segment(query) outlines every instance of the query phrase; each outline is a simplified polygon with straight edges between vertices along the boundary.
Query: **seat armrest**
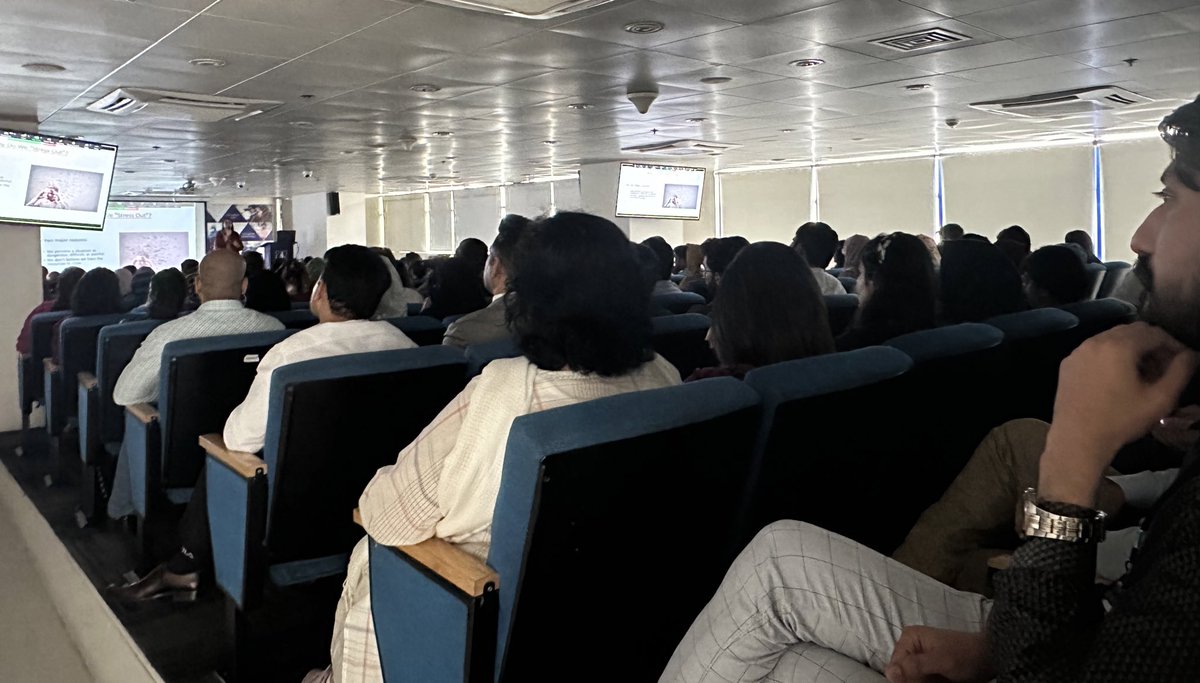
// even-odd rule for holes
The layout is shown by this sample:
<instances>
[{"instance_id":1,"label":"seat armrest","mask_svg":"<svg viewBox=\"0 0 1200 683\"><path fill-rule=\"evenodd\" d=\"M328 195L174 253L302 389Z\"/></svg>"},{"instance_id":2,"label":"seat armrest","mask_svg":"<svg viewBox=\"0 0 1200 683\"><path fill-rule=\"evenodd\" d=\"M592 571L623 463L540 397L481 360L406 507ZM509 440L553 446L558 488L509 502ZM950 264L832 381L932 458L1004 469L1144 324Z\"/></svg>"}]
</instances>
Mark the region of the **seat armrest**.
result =
<instances>
[{"instance_id":1,"label":"seat armrest","mask_svg":"<svg viewBox=\"0 0 1200 683\"><path fill-rule=\"evenodd\" d=\"M200 435L199 443L208 455L227 466L231 470L248 479L255 477L259 473L266 474L268 465L260 458L253 454L227 449L221 434L214 434Z\"/></svg>"},{"instance_id":2,"label":"seat armrest","mask_svg":"<svg viewBox=\"0 0 1200 683\"><path fill-rule=\"evenodd\" d=\"M59 365L55 362L53 358L48 357L43 359L43 366L45 371L49 373L56 373L60 370Z\"/></svg>"},{"instance_id":3,"label":"seat armrest","mask_svg":"<svg viewBox=\"0 0 1200 683\"><path fill-rule=\"evenodd\" d=\"M154 405L143 403L133 404L126 406L127 412L132 415L140 422L144 424L148 424L155 422L159 419L159 413Z\"/></svg>"},{"instance_id":4,"label":"seat armrest","mask_svg":"<svg viewBox=\"0 0 1200 683\"><path fill-rule=\"evenodd\" d=\"M1013 558L1011 554L1003 554L994 556L988 559L987 564L989 570L998 571L1003 571L1008 569L1011 567Z\"/></svg>"},{"instance_id":5,"label":"seat armrest","mask_svg":"<svg viewBox=\"0 0 1200 683\"><path fill-rule=\"evenodd\" d=\"M89 391L95 389L98 385L98 381L95 375L90 372L79 372L78 377L79 383L82 388Z\"/></svg>"},{"instance_id":6,"label":"seat armrest","mask_svg":"<svg viewBox=\"0 0 1200 683\"><path fill-rule=\"evenodd\" d=\"M499 578L495 571L483 561L441 538L431 538L418 544L403 546L393 546L394 550L405 555L434 573L471 597L480 597L490 589L499 588Z\"/></svg>"}]
</instances>

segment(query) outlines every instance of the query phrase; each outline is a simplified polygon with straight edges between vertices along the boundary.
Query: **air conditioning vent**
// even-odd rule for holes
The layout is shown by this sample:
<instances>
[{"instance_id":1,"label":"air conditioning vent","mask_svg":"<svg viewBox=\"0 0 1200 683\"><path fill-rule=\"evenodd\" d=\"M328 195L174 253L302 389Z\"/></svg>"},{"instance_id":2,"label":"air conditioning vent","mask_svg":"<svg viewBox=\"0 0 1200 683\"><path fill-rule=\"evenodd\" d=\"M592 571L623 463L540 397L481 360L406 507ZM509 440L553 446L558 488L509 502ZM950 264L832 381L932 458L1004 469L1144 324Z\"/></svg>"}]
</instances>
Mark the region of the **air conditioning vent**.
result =
<instances>
[{"instance_id":1,"label":"air conditioning vent","mask_svg":"<svg viewBox=\"0 0 1200 683\"><path fill-rule=\"evenodd\" d=\"M741 147L741 145L699 140L675 140L670 142L653 143L624 148L621 151L628 153L661 156L676 156L680 157L719 154L725 151Z\"/></svg>"},{"instance_id":2,"label":"air conditioning vent","mask_svg":"<svg viewBox=\"0 0 1200 683\"><path fill-rule=\"evenodd\" d=\"M245 99L137 88L118 88L88 106L89 111L124 117L140 112L149 117L212 123L229 119L242 120L261 114L282 104L278 101Z\"/></svg>"},{"instance_id":3,"label":"air conditioning vent","mask_svg":"<svg viewBox=\"0 0 1200 683\"><path fill-rule=\"evenodd\" d=\"M612 0L430 0L436 3L458 8L504 15L523 19L542 20L554 19L612 2Z\"/></svg>"},{"instance_id":4,"label":"air conditioning vent","mask_svg":"<svg viewBox=\"0 0 1200 683\"><path fill-rule=\"evenodd\" d=\"M897 35L870 41L872 43L899 52L911 52L971 40L971 37L951 30L939 28L934 28Z\"/></svg>"},{"instance_id":5,"label":"air conditioning vent","mask_svg":"<svg viewBox=\"0 0 1200 683\"><path fill-rule=\"evenodd\" d=\"M972 103L971 107L993 113L1018 117L1052 119L1115 110L1151 102L1148 98L1116 86L1099 86L1039 94L1022 97Z\"/></svg>"}]
</instances>

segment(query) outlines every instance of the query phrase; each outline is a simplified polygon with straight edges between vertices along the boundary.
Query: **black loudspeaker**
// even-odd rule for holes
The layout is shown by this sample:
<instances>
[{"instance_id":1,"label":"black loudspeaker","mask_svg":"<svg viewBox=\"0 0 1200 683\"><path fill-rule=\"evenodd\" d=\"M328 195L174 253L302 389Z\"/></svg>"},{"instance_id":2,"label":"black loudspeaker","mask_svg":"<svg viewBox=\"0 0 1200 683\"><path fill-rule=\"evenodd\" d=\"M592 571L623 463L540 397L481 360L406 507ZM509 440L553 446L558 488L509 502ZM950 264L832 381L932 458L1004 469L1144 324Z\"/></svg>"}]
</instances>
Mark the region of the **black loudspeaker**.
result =
<instances>
[{"instance_id":1,"label":"black loudspeaker","mask_svg":"<svg viewBox=\"0 0 1200 683\"><path fill-rule=\"evenodd\" d=\"M340 215L340 197L339 192L327 192L327 215L331 216Z\"/></svg>"},{"instance_id":2,"label":"black loudspeaker","mask_svg":"<svg viewBox=\"0 0 1200 683\"><path fill-rule=\"evenodd\" d=\"M283 256L290 259L294 257L296 234L294 230L277 230L275 236L275 240L272 246L273 257Z\"/></svg>"}]
</instances>

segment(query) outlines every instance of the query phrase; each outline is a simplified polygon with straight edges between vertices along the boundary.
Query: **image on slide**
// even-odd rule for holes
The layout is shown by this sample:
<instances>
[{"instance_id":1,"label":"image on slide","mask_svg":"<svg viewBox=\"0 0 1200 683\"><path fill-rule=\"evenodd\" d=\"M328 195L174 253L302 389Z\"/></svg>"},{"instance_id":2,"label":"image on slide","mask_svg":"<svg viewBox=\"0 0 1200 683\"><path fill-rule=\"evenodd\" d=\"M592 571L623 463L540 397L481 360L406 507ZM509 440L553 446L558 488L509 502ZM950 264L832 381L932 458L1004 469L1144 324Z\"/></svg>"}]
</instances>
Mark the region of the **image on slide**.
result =
<instances>
[{"instance_id":1,"label":"image on slide","mask_svg":"<svg viewBox=\"0 0 1200 683\"><path fill-rule=\"evenodd\" d=\"M25 205L31 207L93 212L98 208L104 175L100 173L35 165L31 165Z\"/></svg>"},{"instance_id":2,"label":"image on slide","mask_svg":"<svg viewBox=\"0 0 1200 683\"><path fill-rule=\"evenodd\" d=\"M663 203L662 208L667 209L676 209L693 210L697 208L699 197L699 187L694 185L688 185L668 184L664 186Z\"/></svg>"},{"instance_id":3,"label":"image on slide","mask_svg":"<svg viewBox=\"0 0 1200 683\"><path fill-rule=\"evenodd\" d=\"M140 267L148 267L156 271L171 267L178 267L185 260L189 258L189 244L190 236L188 232L139 232L135 233L119 233L119 242L120 264Z\"/></svg>"}]
</instances>

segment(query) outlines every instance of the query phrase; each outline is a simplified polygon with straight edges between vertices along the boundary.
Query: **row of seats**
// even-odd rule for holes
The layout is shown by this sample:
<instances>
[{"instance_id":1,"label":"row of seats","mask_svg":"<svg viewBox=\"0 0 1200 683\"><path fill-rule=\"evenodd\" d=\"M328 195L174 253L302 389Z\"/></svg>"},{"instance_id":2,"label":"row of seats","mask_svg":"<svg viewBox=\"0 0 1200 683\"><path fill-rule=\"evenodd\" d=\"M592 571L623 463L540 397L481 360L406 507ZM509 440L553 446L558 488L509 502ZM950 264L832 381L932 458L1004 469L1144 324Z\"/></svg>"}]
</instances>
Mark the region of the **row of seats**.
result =
<instances>
[{"instance_id":1,"label":"row of seats","mask_svg":"<svg viewBox=\"0 0 1200 683\"><path fill-rule=\"evenodd\" d=\"M1090 263L1086 265L1090 280L1090 287L1088 295L1084 300L1092 300L1110 298L1132 270L1131 264L1121 261L1113 261L1102 263ZM828 272L838 278L848 293L855 293L857 285L857 279L842 276L843 268L831 268Z\"/></svg>"}]
</instances>

